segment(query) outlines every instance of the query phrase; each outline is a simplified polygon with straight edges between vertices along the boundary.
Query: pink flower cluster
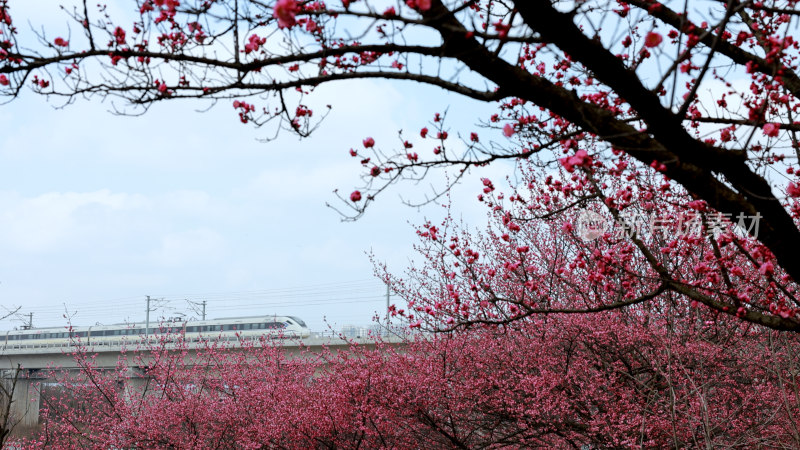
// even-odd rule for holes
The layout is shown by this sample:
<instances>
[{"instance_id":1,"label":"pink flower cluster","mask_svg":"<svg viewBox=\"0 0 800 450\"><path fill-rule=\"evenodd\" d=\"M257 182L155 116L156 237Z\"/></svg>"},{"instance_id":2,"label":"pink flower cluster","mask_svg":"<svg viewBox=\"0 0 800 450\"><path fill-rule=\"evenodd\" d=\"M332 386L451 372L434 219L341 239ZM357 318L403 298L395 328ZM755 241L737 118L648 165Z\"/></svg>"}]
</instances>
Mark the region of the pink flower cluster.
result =
<instances>
[{"instance_id":1,"label":"pink flower cluster","mask_svg":"<svg viewBox=\"0 0 800 450\"><path fill-rule=\"evenodd\" d=\"M244 101L237 100L233 102L233 107L240 110L239 113L240 121L243 123L248 123L250 119L250 113L255 112L255 106Z\"/></svg>"},{"instance_id":2,"label":"pink flower cluster","mask_svg":"<svg viewBox=\"0 0 800 450\"><path fill-rule=\"evenodd\" d=\"M570 173L574 171L576 167L587 167L591 166L592 162L592 158L585 150L581 149L576 152L574 156L561 158L560 157L559 161L564 168Z\"/></svg>"},{"instance_id":3,"label":"pink flower cluster","mask_svg":"<svg viewBox=\"0 0 800 450\"><path fill-rule=\"evenodd\" d=\"M245 54L249 54L252 52L259 50L261 46L263 46L266 42L266 38L262 38L255 34L254 34L249 37L248 41L245 45L244 50Z\"/></svg>"},{"instance_id":4,"label":"pink flower cluster","mask_svg":"<svg viewBox=\"0 0 800 450\"><path fill-rule=\"evenodd\" d=\"M301 7L296 0L277 0L274 7L273 15L278 21L279 28L289 28L293 27L297 24L296 15L301 11Z\"/></svg>"}]
</instances>

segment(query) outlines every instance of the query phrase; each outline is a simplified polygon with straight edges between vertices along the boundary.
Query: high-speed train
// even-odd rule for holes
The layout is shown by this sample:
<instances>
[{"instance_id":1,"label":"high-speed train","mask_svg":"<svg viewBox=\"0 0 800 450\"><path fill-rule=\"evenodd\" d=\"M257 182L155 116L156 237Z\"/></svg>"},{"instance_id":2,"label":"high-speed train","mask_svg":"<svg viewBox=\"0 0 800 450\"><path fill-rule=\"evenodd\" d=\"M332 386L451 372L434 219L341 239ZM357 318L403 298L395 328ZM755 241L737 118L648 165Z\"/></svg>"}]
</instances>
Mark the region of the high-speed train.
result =
<instances>
[{"instance_id":1,"label":"high-speed train","mask_svg":"<svg viewBox=\"0 0 800 450\"><path fill-rule=\"evenodd\" d=\"M293 316L270 316L224 318L201 321L173 321L157 323L151 323L147 333L145 323L65 328L38 328L9 331L0 335L0 345L8 349L21 348L54 347L77 345L99 345L116 343L123 341L134 344L138 341L143 340L145 335L154 336L167 334L180 335L187 341L196 341L202 339L218 339L222 340L245 339L254 339L263 336L273 338L284 337L289 338L310 337L310 330L302 320Z\"/></svg>"}]
</instances>

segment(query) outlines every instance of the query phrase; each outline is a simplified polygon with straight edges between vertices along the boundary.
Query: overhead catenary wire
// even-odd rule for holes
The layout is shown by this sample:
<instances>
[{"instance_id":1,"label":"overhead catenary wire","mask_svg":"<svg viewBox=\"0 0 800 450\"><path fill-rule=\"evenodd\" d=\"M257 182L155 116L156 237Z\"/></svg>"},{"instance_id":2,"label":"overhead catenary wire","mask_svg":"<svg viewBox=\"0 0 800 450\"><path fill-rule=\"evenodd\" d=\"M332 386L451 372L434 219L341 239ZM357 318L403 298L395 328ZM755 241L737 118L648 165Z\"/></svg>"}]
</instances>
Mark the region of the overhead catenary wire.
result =
<instances>
[{"instance_id":1,"label":"overhead catenary wire","mask_svg":"<svg viewBox=\"0 0 800 450\"><path fill-rule=\"evenodd\" d=\"M310 314L309 308L313 308L314 316L335 319L353 317L370 319L376 310L383 308L385 284L377 279L361 279L254 290L199 292L187 294L150 295L158 304L154 308L156 317L182 316L189 317L193 314L188 302L202 300L208 303L210 318L234 315L255 315L275 312L289 314ZM64 325L67 321L81 325L100 323L115 323L127 321L140 321L144 319L143 303L145 296L123 296L107 300L75 301L64 301L45 306L25 308L26 312L35 312L41 326L51 326ZM335 307L341 305L363 305L369 307L353 309L344 314Z\"/></svg>"}]
</instances>

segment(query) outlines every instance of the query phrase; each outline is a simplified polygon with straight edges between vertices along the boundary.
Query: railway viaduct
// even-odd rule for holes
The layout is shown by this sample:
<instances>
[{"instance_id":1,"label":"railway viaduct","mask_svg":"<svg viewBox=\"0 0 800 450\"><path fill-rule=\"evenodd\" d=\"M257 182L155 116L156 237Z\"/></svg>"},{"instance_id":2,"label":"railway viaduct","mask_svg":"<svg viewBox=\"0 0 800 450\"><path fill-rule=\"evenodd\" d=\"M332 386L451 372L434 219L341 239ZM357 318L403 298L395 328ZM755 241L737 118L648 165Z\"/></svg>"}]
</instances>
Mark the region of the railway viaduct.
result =
<instances>
[{"instance_id":1,"label":"railway viaduct","mask_svg":"<svg viewBox=\"0 0 800 450\"><path fill-rule=\"evenodd\" d=\"M0 349L0 381L5 392L0 392L7 401L7 393L11 393L11 415L13 422L24 427L37 426L39 419L40 397L40 384L50 381L51 369L73 371L80 370L73 354L74 347L55 346L8 349ZM282 347L288 357L309 357L318 353L324 348L334 352L349 350L350 343L357 343L360 347L375 348L375 340L362 338L348 340L327 337L274 341L274 344ZM114 370L120 357L124 352L129 356L134 353L124 341L117 341L94 346L87 349L87 353L93 355L98 368ZM134 387L146 382L146 375L137 370L132 370L128 379ZM404 344L404 340L398 337L384 338L383 343L396 346ZM190 358L202 344L194 343L185 343ZM228 342L229 349L235 352L238 347L238 341ZM146 351L138 353L147 355Z\"/></svg>"}]
</instances>

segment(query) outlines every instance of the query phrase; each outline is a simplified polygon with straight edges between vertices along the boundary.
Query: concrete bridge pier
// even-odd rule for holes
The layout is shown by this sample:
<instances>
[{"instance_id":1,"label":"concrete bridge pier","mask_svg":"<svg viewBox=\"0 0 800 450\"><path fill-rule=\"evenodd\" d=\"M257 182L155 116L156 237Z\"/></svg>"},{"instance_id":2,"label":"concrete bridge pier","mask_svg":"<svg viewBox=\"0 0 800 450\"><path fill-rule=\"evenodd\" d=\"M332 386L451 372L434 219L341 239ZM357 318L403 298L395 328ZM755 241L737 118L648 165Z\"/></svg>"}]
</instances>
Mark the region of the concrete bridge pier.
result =
<instances>
[{"instance_id":1,"label":"concrete bridge pier","mask_svg":"<svg viewBox=\"0 0 800 450\"><path fill-rule=\"evenodd\" d=\"M141 370L137 369L129 369L129 377L124 382L122 387L126 401L127 402L140 400L144 389L148 381L147 375L143 374Z\"/></svg>"},{"instance_id":2,"label":"concrete bridge pier","mask_svg":"<svg viewBox=\"0 0 800 450\"><path fill-rule=\"evenodd\" d=\"M5 406L8 400L8 395L11 394L11 402L10 415L8 423L15 426L28 427L33 427L38 425L40 404L40 389L39 385L42 380L35 377L31 377L27 371L21 371L15 382L13 374L9 379L8 374L2 378L2 389L0 403L3 407L2 411L5 411Z\"/></svg>"}]
</instances>

